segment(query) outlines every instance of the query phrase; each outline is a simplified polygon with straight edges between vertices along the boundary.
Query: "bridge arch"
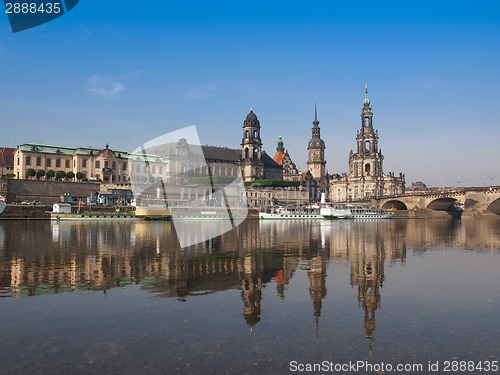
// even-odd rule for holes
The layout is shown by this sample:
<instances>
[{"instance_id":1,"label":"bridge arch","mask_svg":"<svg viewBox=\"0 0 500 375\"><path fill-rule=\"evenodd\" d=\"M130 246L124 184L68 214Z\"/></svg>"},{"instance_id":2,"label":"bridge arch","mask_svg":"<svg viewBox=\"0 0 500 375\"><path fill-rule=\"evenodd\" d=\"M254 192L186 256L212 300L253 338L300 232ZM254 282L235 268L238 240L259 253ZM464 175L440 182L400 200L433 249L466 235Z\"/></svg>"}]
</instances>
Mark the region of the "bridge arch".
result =
<instances>
[{"instance_id":1,"label":"bridge arch","mask_svg":"<svg viewBox=\"0 0 500 375\"><path fill-rule=\"evenodd\" d=\"M495 213L493 214L500 215L500 198L498 198L491 203L486 210L488 212Z\"/></svg>"},{"instance_id":2,"label":"bridge arch","mask_svg":"<svg viewBox=\"0 0 500 375\"><path fill-rule=\"evenodd\" d=\"M448 211L453 209L454 204L457 200L457 199L449 197L444 197L442 198L438 198L433 200L428 204L426 208L430 210L441 211Z\"/></svg>"},{"instance_id":3,"label":"bridge arch","mask_svg":"<svg viewBox=\"0 0 500 375\"><path fill-rule=\"evenodd\" d=\"M386 202L382 207L384 209L390 209L394 208L397 210L408 210L408 209L405 203L399 200L395 199L394 199Z\"/></svg>"}]
</instances>

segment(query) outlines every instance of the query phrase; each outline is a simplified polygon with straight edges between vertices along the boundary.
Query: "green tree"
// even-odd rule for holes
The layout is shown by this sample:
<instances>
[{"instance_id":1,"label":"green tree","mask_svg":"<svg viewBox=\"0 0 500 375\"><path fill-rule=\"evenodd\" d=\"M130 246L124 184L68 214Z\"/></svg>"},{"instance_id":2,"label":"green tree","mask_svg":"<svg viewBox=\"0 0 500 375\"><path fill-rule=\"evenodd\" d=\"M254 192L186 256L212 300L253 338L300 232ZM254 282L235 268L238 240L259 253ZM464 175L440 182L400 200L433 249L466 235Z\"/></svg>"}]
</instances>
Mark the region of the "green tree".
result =
<instances>
[{"instance_id":1,"label":"green tree","mask_svg":"<svg viewBox=\"0 0 500 375\"><path fill-rule=\"evenodd\" d=\"M77 172L76 175L77 180L80 180L84 178L84 174L81 172Z\"/></svg>"},{"instance_id":2,"label":"green tree","mask_svg":"<svg viewBox=\"0 0 500 375\"><path fill-rule=\"evenodd\" d=\"M35 176L36 175L36 171L32 168L29 168L26 172L27 177L31 178Z\"/></svg>"},{"instance_id":3,"label":"green tree","mask_svg":"<svg viewBox=\"0 0 500 375\"><path fill-rule=\"evenodd\" d=\"M149 180L148 179L147 176L142 176L141 179L142 182L145 183Z\"/></svg>"},{"instance_id":4,"label":"green tree","mask_svg":"<svg viewBox=\"0 0 500 375\"><path fill-rule=\"evenodd\" d=\"M75 176L74 172L70 171L66 174L66 175L68 179L73 180Z\"/></svg>"},{"instance_id":5,"label":"green tree","mask_svg":"<svg viewBox=\"0 0 500 375\"><path fill-rule=\"evenodd\" d=\"M41 169L40 168L37 172L37 178L42 178L44 177L46 173L45 170Z\"/></svg>"},{"instance_id":6,"label":"green tree","mask_svg":"<svg viewBox=\"0 0 500 375\"><path fill-rule=\"evenodd\" d=\"M57 170L56 177L59 179L63 179L66 175L66 173L64 171L60 170L58 172Z\"/></svg>"},{"instance_id":7,"label":"green tree","mask_svg":"<svg viewBox=\"0 0 500 375\"><path fill-rule=\"evenodd\" d=\"M48 170L47 173L47 178L51 179L54 178L55 174L56 174L54 170Z\"/></svg>"},{"instance_id":8,"label":"green tree","mask_svg":"<svg viewBox=\"0 0 500 375\"><path fill-rule=\"evenodd\" d=\"M149 182L153 183L156 182L156 178L154 176L150 176L149 178Z\"/></svg>"},{"instance_id":9,"label":"green tree","mask_svg":"<svg viewBox=\"0 0 500 375\"><path fill-rule=\"evenodd\" d=\"M132 177L132 181L134 182L138 182L140 181L140 177L137 175L133 175Z\"/></svg>"}]
</instances>

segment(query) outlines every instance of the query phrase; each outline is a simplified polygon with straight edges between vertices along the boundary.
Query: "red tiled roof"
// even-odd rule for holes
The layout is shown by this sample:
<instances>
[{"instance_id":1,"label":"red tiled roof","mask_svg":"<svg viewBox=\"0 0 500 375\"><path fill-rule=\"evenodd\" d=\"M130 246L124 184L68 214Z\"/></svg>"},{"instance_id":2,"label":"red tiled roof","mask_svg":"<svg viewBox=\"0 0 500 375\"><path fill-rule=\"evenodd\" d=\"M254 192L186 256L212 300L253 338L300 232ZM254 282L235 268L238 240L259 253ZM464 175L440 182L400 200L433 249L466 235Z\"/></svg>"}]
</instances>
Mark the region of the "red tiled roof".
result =
<instances>
[{"instance_id":1,"label":"red tiled roof","mask_svg":"<svg viewBox=\"0 0 500 375\"><path fill-rule=\"evenodd\" d=\"M303 172L302 175L301 180L304 181L306 180L306 176L311 173L308 170L307 172ZM314 180L314 178L311 174L311 179Z\"/></svg>"},{"instance_id":2,"label":"red tiled roof","mask_svg":"<svg viewBox=\"0 0 500 375\"><path fill-rule=\"evenodd\" d=\"M283 164L282 163L282 161L285 155L285 153L281 152L277 152L273 158L274 161L279 165Z\"/></svg>"},{"instance_id":3,"label":"red tiled roof","mask_svg":"<svg viewBox=\"0 0 500 375\"><path fill-rule=\"evenodd\" d=\"M16 150L15 148L1 147L0 148L0 164L14 164L14 153Z\"/></svg>"}]
</instances>

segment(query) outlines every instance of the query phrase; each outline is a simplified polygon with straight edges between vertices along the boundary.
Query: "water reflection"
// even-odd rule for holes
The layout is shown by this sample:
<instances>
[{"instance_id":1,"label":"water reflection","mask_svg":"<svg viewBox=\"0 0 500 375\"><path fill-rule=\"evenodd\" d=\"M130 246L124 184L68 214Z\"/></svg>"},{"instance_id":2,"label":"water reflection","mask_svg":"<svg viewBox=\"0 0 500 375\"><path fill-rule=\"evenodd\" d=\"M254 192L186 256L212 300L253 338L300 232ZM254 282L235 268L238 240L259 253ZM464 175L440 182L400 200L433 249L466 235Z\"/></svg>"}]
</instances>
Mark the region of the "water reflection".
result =
<instances>
[{"instance_id":1,"label":"water reflection","mask_svg":"<svg viewBox=\"0 0 500 375\"><path fill-rule=\"evenodd\" d=\"M306 272L309 283L309 292L317 331L322 313L322 304L327 295L327 273L338 267L350 267L349 284L357 290L357 303L364 311L364 330L366 339L371 342L376 326L376 313L382 303L381 291L384 282L386 265L405 265L408 251L422 254L431 248L453 248L496 252L500 247L499 220L485 220L458 221L445 220L399 220L372 222L342 221L335 222L249 221L235 230L200 244L181 249L170 222L28 222L24 223L6 222L0 224L0 297L21 297L81 290L106 290L130 284L138 284L158 297L175 298L186 301L197 296L232 289L241 291L242 315L251 332L261 319L263 288L267 285L274 287L278 298L285 304L287 286L297 272Z\"/></svg>"}]
</instances>

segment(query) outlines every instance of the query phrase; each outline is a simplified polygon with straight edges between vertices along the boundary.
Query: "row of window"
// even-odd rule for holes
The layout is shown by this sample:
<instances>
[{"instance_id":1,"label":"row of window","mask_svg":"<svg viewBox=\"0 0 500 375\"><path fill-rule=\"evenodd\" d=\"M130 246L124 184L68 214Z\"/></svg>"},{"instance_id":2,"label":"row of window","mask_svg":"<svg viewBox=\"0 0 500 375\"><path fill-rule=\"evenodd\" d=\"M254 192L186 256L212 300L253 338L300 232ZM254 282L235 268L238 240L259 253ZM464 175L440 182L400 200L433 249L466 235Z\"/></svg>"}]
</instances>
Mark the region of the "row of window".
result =
<instances>
[{"instance_id":1,"label":"row of window","mask_svg":"<svg viewBox=\"0 0 500 375\"><path fill-rule=\"evenodd\" d=\"M36 161L36 166L39 167L42 165L42 158L37 156ZM51 168L52 164L52 159L47 157L46 162L46 166ZM61 167L61 159L57 158L55 162L55 167L57 168ZM27 155L26 160L26 165L31 167L31 157ZM96 170L101 168L101 161L95 161L95 166ZM87 159L82 159L82 168L87 168ZM70 160L65 160L65 168L70 168ZM111 169L116 171L116 162L111 162ZM127 170L127 162L123 162L122 167L123 171ZM104 168L109 168L109 161L104 161ZM20 165L20 159L19 157L16 164ZM76 160L74 160L74 167L76 167Z\"/></svg>"}]
</instances>

